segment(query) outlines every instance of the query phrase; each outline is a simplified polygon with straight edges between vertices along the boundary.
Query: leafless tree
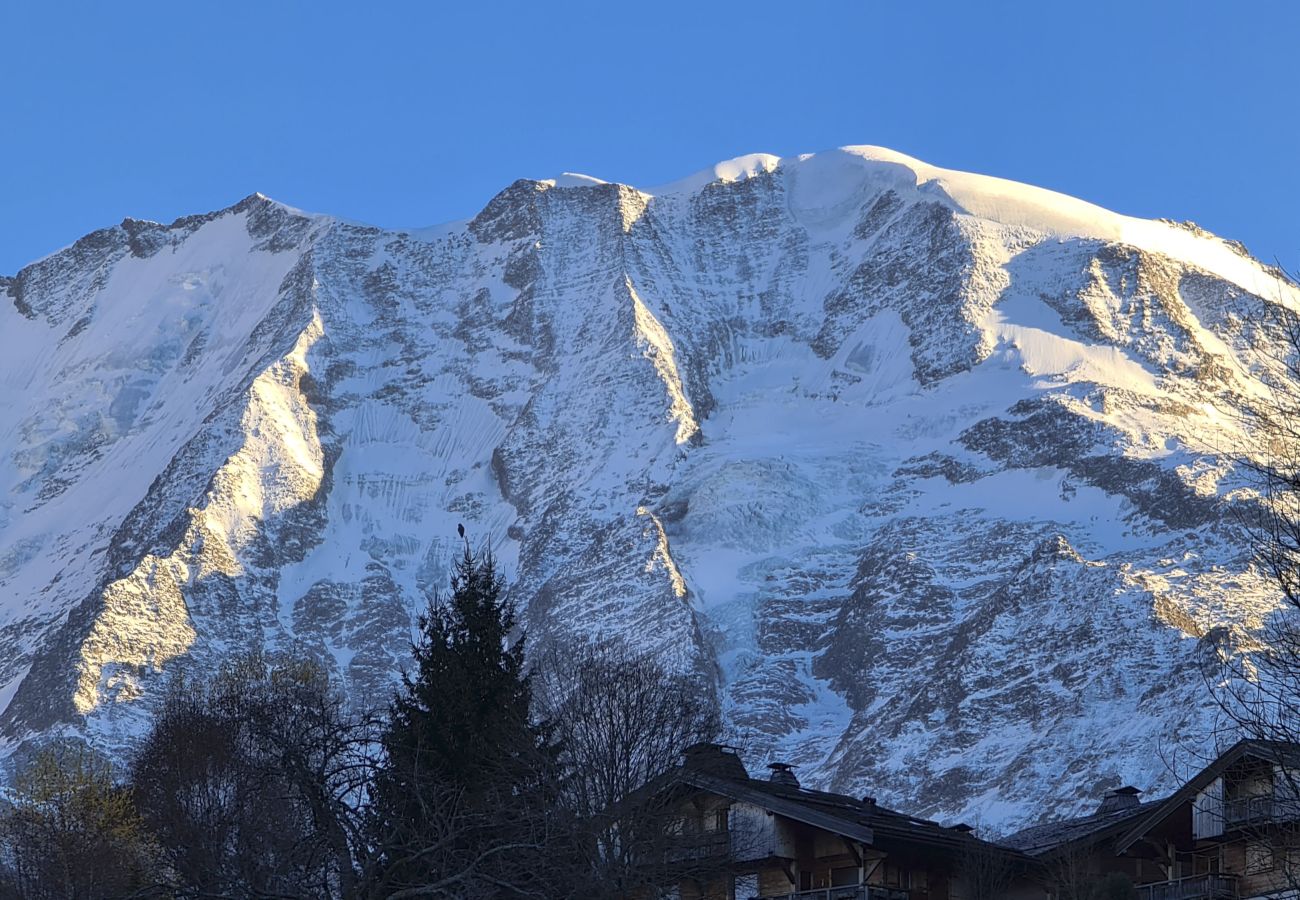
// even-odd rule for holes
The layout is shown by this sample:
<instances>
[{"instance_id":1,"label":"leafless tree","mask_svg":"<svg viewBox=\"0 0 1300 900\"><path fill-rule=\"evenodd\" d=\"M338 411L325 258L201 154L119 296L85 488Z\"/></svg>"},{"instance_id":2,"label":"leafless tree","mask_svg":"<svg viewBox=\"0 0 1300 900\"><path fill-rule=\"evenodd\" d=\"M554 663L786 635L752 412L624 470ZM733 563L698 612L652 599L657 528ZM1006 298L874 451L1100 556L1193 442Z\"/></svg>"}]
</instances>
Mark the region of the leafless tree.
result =
<instances>
[{"instance_id":1,"label":"leafless tree","mask_svg":"<svg viewBox=\"0 0 1300 900\"><path fill-rule=\"evenodd\" d=\"M970 900L1002 900L1018 876L1027 874L1021 862L1014 853L978 837L983 829L978 821L970 834L966 835L958 855L958 874L964 885L962 896Z\"/></svg>"},{"instance_id":2,"label":"leafless tree","mask_svg":"<svg viewBox=\"0 0 1300 900\"><path fill-rule=\"evenodd\" d=\"M1278 589L1284 607L1266 621L1258 633L1247 637L1219 628L1206 635L1205 647L1213 656L1205 667L1233 733L1262 739L1292 741L1300 735L1300 623L1300 313L1281 302L1257 302L1240 308L1232 317L1240 338L1249 348L1253 358L1256 391L1236 397L1240 409L1239 424L1247 446L1216 449L1243 475L1254 496L1239 496L1231 506L1237 524L1250 540L1256 565Z\"/></svg>"},{"instance_id":3,"label":"leafless tree","mask_svg":"<svg viewBox=\"0 0 1300 900\"><path fill-rule=\"evenodd\" d=\"M694 744L717 739L722 726L711 686L701 675L670 673L653 655L634 651L622 642L608 642L549 652L535 671L534 693L540 716L554 725L568 775L565 785L565 799L583 817L606 810L679 762L684 749Z\"/></svg>"},{"instance_id":4,"label":"leafless tree","mask_svg":"<svg viewBox=\"0 0 1300 900\"><path fill-rule=\"evenodd\" d=\"M1070 842L1044 856L1040 862L1043 879L1054 900L1089 900L1091 885L1097 877L1093 856L1093 847L1075 842Z\"/></svg>"},{"instance_id":5,"label":"leafless tree","mask_svg":"<svg viewBox=\"0 0 1300 900\"><path fill-rule=\"evenodd\" d=\"M302 660L274 660L255 654L237 659L209 680L177 678L158 712L153 726L133 762L131 773L139 811L166 854L173 875L172 886L181 896L354 897L361 893L373 867L373 854L364 839L360 812L371 773L374 730L370 721L349 711L320 668Z\"/></svg>"},{"instance_id":6,"label":"leafless tree","mask_svg":"<svg viewBox=\"0 0 1300 900\"><path fill-rule=\"evenodd\" d=\"M1069 842L1037 859L1039 875L1055 900L1126 900L1136 895L1133 879L1126 874L1106 870L1098 863L1110 856L1110 850L1104 842L1084 840Z\"/></svg>"},{"instance_id":7,"label":"leafless tree","mask_svg":"<svg viewBox=\"0 0 1300 900\"><path fill-rule=\"evenodd\" d=\"M545 656L535 671L535 695L540 715L554 724L564 773L562 798L579 830L573 844L580 849L573 897L614 898L667 896L682 881L709 884L728 874L734 839L725 814L692 806L669 779L687 747L716 739L722 727L711 684L702 676L669 672L653 656L637 652L619 641L555 650Z\"/></svg>"},{"instance_id":8,"label":"leafless tree","mask_svg":"<svg viewBox=\"0 0 1300 900\"><path fill-rule=\"evenodd\" d=\"M1204 639L1206 680L1224 717L1219 749L1241 737L1262 741L1257 753L1267 757L1273 782L1268 814L1254 836L1273 849L1278 874L1293 888L1300 888L1300 734L1300 388L1300 312L1281 301L1256 304L1236 316L1242 336L1256 357L1255 380L1262 390L1242 400L1244 432L1254 439L1246 453L1234 453L1231 461L1245 473L1256 495L1233 505L1241 528L1251 536L1256 563L1278 590L1283 603L1252 635L1217 628ZM1278 277L1295 286L1295 280L1277 269Z\"/></svg>"}]
</instances>

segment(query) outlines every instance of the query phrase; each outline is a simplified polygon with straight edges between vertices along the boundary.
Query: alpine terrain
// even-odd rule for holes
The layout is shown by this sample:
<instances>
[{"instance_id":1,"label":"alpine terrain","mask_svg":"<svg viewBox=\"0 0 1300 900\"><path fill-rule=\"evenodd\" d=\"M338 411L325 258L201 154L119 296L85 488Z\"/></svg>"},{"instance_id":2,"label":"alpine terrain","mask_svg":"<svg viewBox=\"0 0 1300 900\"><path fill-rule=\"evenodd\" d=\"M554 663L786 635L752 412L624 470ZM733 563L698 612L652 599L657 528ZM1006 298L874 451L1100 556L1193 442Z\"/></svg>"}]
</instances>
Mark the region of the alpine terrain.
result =
<instances>
[{"instance_id":1,"label":"alpine terrain","mask_svg":"<svg viewBox=\"0 0 1300 900\"><path fill-rule=\"evenodd\" d=\"M668 186L643 190L577 175L514 182L471 220L425 230L392 231L298 211L256 194L227 209L163 224L126 219L0 281L0 731L7 753L38 736L76 733L113 752L125 752L175 669L212 666L252 647L308 653L327 662L355 702L381 704L408 655L414 615L446 581L458 524L497 553L526 619L531 650L619 637L708 676L751 766L775 757L797 764L804 784L866 794L915 814L1009 826L1092 809L1105 789L1128 783L1159 794L1177 782L1161 751L1205 739L1215 717L1200 664L1206 639L1232 653L1279 601L1254 567L1233 506L1252 502L1248 479L1229 460L1253 446L1242 413L1283 384L1262 323L1271 304L1300 304L1300 293L1238 246L1189 224L1131 219L1043 189L935 168L879 147L851 147L797 158L743 156Z\"/></svg>"}]
</instances>

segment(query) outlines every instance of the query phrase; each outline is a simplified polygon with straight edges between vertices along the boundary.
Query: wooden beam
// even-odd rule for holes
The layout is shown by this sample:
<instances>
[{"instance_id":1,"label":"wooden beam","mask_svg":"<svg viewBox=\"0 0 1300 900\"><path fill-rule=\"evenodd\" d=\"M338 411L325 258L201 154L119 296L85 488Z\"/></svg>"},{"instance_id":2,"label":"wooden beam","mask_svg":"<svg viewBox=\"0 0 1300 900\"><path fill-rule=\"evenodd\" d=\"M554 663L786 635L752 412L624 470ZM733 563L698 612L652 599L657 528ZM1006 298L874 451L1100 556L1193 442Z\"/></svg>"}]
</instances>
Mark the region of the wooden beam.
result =
<instances>
[{"instance_id":1,"label":"wooden beam","mask_svg":"<svg viewBox=\"0 0 1300 900\"><path fill-rule=\"evenodd\" d=\"M861 868L863 864L862 856L853 842L846 837L842 837L843 842L847 848L857 867Z\"/></svg>"}]
</instances>

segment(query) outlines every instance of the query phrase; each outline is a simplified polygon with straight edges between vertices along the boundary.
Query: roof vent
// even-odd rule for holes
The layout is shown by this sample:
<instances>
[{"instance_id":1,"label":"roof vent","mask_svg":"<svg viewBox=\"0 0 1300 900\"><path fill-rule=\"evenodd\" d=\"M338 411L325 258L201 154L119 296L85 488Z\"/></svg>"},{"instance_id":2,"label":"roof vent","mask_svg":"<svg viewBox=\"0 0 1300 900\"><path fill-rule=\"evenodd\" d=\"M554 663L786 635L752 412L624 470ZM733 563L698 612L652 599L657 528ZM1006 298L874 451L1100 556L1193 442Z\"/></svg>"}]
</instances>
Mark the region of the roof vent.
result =
<instances>
[{"instance_id":1,"label":"roof vent","mask_svg":"<svg viewBox=\"0 0 1300 900\"><path fill-rule=\"evenodd\" d=\"M792 765L780 762L775 762L768 765L768 767L771 771L769 778L770 782L794 788L799 788L799 782L793 771Z\"/></svg>"},{"instance_id":2,"label":"roof vent","mask_svg":"<svg viewBox=\"0 0 1300 900\"><path fill-rule=\"evenodd\" d=\"M1125 786L1107 791L1097 810L1097 815L1113 813L1123 810L1136 808L1141 805L1138 796L1143 791L1131 786Z\"/></svg>"}]
</instances>

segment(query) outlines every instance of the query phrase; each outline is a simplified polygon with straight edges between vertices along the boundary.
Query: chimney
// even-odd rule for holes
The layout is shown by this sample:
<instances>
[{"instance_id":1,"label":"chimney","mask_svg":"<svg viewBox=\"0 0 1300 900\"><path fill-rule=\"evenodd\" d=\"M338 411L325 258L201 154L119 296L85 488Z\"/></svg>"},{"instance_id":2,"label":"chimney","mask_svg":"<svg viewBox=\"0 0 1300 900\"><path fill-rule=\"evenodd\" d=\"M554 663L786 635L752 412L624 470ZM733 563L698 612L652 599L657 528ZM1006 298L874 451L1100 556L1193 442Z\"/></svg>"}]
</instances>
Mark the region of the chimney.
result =
<instances>
[{"instance_id":1,"label":"chimney","mask_svg":"<svg viewBox=\"0 0 1300 900\"><path fill-rule=\"evenodd\" d=\"M768 767L771 771L769 778L770 782L793 788L799 788L800 784L793 771L793 767L791 764L780 762L769 763Z\"/></svg>"},{"instance_id":2,"label":"chimney","mask_svg":"<svg viewBox=\"0 0 1300 900\"><path fill-rule=\"evenodd\" d=\"M718 776L740 780L748 780L748 774L742 761L732 748L713 743L701 742L688 747L683 751L682 768Z\"/></svg>"},{"instance_id":3,"label":"chimney","mask_svg":"<svg viewBox=\"0 0 1300 900\"><path fill-rule=\"evenodd\" d=\"M1106 792L1096 812L1099 815L1113 813L1123 810L1136 808L1141 805L1138 796L1143 791L1131 786L1124 786Z\"/></svg>"}]
</instances>

